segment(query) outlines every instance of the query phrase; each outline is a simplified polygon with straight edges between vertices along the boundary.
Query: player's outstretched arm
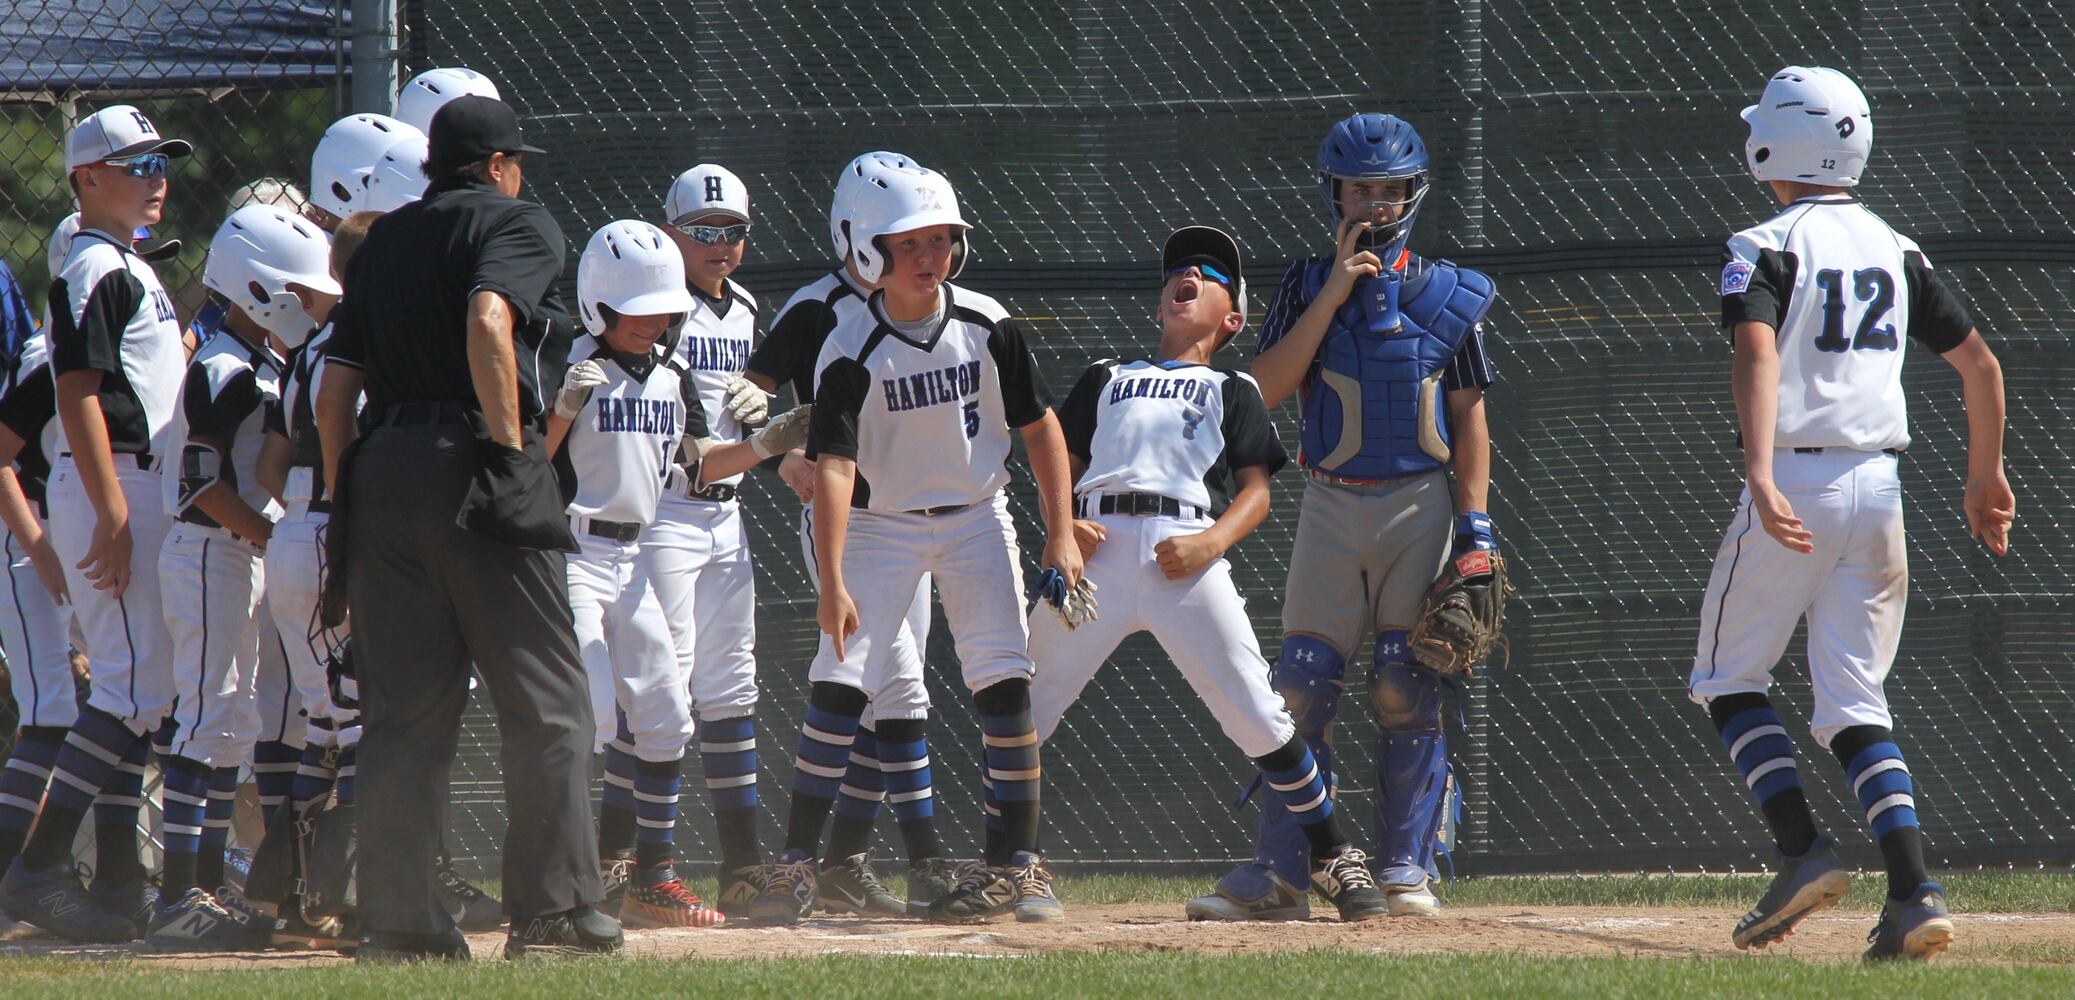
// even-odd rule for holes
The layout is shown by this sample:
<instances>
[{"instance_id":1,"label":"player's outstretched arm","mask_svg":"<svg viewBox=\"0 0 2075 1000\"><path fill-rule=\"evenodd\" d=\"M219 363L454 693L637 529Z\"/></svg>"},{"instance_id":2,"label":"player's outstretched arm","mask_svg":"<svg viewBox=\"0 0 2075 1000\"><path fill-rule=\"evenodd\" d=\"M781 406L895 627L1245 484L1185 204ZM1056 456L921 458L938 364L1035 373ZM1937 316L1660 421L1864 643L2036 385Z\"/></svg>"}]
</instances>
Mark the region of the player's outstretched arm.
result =
<instances>
[{"instance_id":1,"label":"player's outstretched arm","mask_svg":"<svg viewBox=\"0 0 2075 1000\"><path fill-rule=\"evenodd\" d=\"M2015 499L2003 469L2003 438L2007 416L2001 365L1978 331L1971 330L1959 346L1940 355L1960 373L1969 435L1968 470L1963 505L1971 536L1982 541L1998 557L2007 553L2009 529L2014 521Z\"/></svg>"},{"instance_id":2,"label":"player's outstretched arm","mask_svg":"<svg viewBox=\"0 0 2075 1000\"><path fill-rule=\"evenodd\" d=\"M725 444L714 443L708 438L688 439L685 453L695 462L691 469L699 486L740 474L765 463L774 456L795 453L806 443L812 420L812 404L793 408L768 421L742 441Z\"/></svg>"},{"instance_id":3,"label":"player's outstretched arm","mask_svg":"<svg viewBox=\"0 0 2075 1000\"><path fill-rule=\"evenodd\" d=\"M1270 506L1269 467L1256 465L1232 470L1237 491L1233 501L1211 526L1202 532L1173 536L1163 540L1155 546L1156 560L1166 578L1176 580L1194 576L1223 556L1230 548L1252 532L1264 520Z\"/></svg>"},{"instance_id":4,"label":"player's outstretched arm","mask_svg":"<svg viewBox=\"0 0 2075 1000\"><path fill-rule=\"evenodd\" d=\"M1773 470L1773 450L1778 412L1779 362L1775 329L1766 323L1741 322L1734 327L1735 355L1731 382L1744 446L1747 485L1754 509L1768 535L1789 549L1804 553L1813 553L1812 537L1775 485Z\"/></svg>"},{"instance_id":5,"label":"player's outstretched arm","mask_svg":"<svg viewBox=\"0 0 2075 1000\"><path fill-rule=\"evenodd\" d=\"M1047 534L1041 565L1058 569L1070 589L1081 581L1084 560L1075 538L1072 504L1073 477L1064 435L1056 414L1048 408L1042 417L1018 429L1023 439L1037 485L1038 499Z\"/></svg>"},{"instance_id":6,"label":"player's outstretched arm","mask_svg":"<svg viewBox=\"0 0 2075 1000\"><path fill-rule=\"evenodd\" d=\"M1452 442L1451 461L1455 480L1457 514L1487 511L1491 464L1489 431L1484 403L1484 390L1480 388L1463 388L1450 391L1447 397Z\"/></svg>"},{"instance_id":7,"label":"player's outstretched arm","mask_svg":"<svg viewBox=\"0 0 2075 1000\"><path fill-rule=\"evenodd\" d=\"M816 463L816 491L820 499L812 510L813 546L821 583L817 619L820 629L831 636L838 661L844 658L844 641L858 629L857 610L845 588L842 558L855 482L856 464L854 459L822 453Z\"/></svg>"}]
</instances>

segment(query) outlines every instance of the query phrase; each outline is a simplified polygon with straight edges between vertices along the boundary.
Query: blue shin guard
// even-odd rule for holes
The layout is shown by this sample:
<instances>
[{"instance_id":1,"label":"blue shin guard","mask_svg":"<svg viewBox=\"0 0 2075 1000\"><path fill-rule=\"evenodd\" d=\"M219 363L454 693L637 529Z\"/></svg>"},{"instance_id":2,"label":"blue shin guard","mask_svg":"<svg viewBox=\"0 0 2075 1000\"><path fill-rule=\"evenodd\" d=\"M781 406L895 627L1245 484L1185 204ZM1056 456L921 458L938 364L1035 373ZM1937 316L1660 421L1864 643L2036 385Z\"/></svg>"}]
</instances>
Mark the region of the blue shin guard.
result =
<instances>
[{"instance_id":1,"label":"blue shin guard","mask_svg":"<svg viewBox=\"0 0 2075 1000\"><path fill-rule=\"evenodd\" d=\"M1390 632L1378 636L1376 656L1368 677L1371 698L1380 731L1376 754L1378 835L1376 869L1379 883L1414 886L1437 876L1435 857L1447 797L1448 767L1445 733L1442 726L1440 678L1417 664L1406 647L1404 632Z\"/></svg>"},{"instance_id":2,"label":"blue shin guard","mask_svg":"<svg viewBox=\"0 0 2075 1000\"><path fill-rule=\"evenodd\" d=\"M1329 791L1335 787L1329 731L1344 689L1345 657L1323 641L1308 635L1287 636L1273 668L1272 681L1310 752ZM1271 793L1254 796L1260 816L1257 832L1255 863L1270 869L1294 886L1308 886L1311 872L1311 850L1307 836L1281 796Z\"/></svg>"}]
</instances>

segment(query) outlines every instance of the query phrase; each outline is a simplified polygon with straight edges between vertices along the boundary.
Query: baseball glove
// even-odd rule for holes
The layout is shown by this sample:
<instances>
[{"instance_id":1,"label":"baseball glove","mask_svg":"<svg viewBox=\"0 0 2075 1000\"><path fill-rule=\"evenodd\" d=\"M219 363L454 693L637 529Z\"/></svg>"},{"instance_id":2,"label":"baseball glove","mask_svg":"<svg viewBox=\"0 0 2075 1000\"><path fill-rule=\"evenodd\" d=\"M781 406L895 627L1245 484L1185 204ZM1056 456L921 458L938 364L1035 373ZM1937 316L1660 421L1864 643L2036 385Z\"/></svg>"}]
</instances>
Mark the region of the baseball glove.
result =
<instances>
[{"instance_id":1,"label":"baseball glove","mask_svg":"<svg viewBox=\"0 0 2075 1000\"><path fill-rule=\"evenodd\" d=\"M1030 590L1031 610L1041 601L1049 605L1060 618L1068 631L1072 631L1080 625L1097 619L1096 583L1084 576L1079 583L1070 588L1066 585L1064 576L1055 568L1047 567Z\"/></svg>"},{"instance_id":2,"label":"baseball glove","mask_svg":"<svg viewBox=\"0 0 2075 1000\"><path fill-rule=\"evenodd\" d=\"M1470 549L1448 562L1428 593L1409 642L1419 662L1442 676L1468 675L1487 660L1495 647L1503 645L1502 622L1505 603L1513 591L1504 560L1496 549Z\"/></svg>"}]
</instances>

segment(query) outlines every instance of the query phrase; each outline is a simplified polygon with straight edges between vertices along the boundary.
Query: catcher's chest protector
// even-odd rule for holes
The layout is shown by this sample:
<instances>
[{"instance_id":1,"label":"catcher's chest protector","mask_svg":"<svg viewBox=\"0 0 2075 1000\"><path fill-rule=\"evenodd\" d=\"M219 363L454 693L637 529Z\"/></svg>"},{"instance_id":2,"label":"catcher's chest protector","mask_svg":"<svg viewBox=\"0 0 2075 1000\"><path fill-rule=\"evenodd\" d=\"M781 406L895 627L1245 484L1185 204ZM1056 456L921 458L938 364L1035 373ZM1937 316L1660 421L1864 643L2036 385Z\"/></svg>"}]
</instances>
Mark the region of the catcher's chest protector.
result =
<instances>
[{"instance_id":1,"label":"catcher's chest protector","mask_svg":"<svg viewBox=\"0 0 2075 1000\"><path fill-rule=\"evenodd\" d=\"M1318 373L1305 384L1302 403L1301 460L1307 468L1352 479L1388 479L1418 474L1438 468L1449 459L1449 438L1442 378L1451 360L1495 300L1495 289L1489 277L1444 261L1424 262L1424 271L1407 280L1400 297L1401 327L1386 336L1368 333L1360 285L1338 312L1321 346ZM1315 299L1330 272L1333 261L1321 257L1310 262L1305 276L1307 299Z\"/></svg>"}]
</instances>

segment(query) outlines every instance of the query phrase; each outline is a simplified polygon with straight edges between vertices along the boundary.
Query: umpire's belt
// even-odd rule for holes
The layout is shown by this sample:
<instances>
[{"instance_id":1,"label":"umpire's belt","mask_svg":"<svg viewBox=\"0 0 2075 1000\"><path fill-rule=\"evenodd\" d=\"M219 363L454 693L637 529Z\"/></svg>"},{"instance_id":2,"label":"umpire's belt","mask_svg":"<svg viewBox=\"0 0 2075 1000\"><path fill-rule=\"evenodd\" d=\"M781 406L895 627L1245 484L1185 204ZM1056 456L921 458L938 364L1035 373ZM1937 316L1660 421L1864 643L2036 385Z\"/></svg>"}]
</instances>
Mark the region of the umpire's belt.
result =
<instances>
[{"instance_id":1,"label":"umpire's belt","mask_svg":"<svg viewBox=\"0 0 2075 1000\"><path fill-rule=\"evenodd\" d=\"M116 453L112 456L116 462L120 463L124 458L130 459L136 468L143 471L152 471L154 459L152 454L148 452L141 453ZM59 453L60 459L73 459L73 454L68 451Z\"/></svg>"},{"instance_id":2,"label":"umpire's belt","mask_svg":"<svg viewBox=\"0 0 2075 1000\"><path fill-rule=\"evenodd\" d=\"M1792 450L1796 454L1818 455L1830 450L1823 447L1796 447ZM1902 454L1902 449L1890 447L1880 450L1885 454L1898 457Z\"/></svg>"},{"instance_id":3,"label":"umpire's belt","mask_svg":"<svg viewBox=\"0 0 2075 1000\"><path fill-rule=\"evenodd\" d=\"M578 516L571 518L571 527L574 532L601 538L624 544L633 543L639 538L644 526L634 522L619 522Z\"/></svg>"},{"instance_id":4,"label":"umpire's belt","mask_svg":"<svg viewBox=\"0 0 2075 1000\"><path fill-rule=\"evenodd\" d=\"M376 422L377 426L427 426L466 425L470 407L462 403L450 401L433 402L412 402L393 404L386 408Z\"/></svg>"},{"instance_id":5,"label":"umpire's belt","mask_svg":"<svg viewBox=\"0 0 2075 1000\"><path fill-rule=\"evenodd\" d=\"M1075 517L1084 518L1095 515L1165 516L1192 520L1208 515L1203 508L1162 495L1132 492L1128 493L1105 493L1094 496L1079 496L1075 502Z\"/></svg>"},{"instance_id":6,"label":"umpire's belt","mask_svg":"<svg viewBox=\"0 0 2075 1000\"><path fill-rule=\"evenodd\" d=\"M734 501L739 493L738 487L731 484L717 483L698 488L688 481L681 494L686 498L692 500L718 502L722 503Z\"/></svg>"}]
</instances>

